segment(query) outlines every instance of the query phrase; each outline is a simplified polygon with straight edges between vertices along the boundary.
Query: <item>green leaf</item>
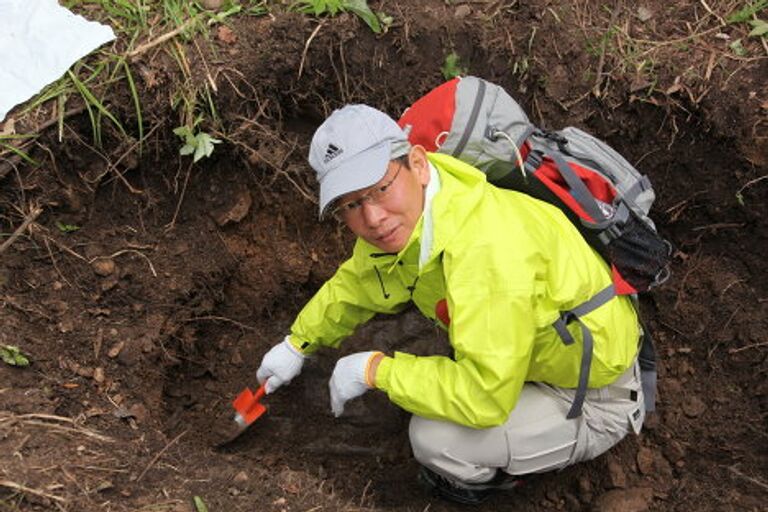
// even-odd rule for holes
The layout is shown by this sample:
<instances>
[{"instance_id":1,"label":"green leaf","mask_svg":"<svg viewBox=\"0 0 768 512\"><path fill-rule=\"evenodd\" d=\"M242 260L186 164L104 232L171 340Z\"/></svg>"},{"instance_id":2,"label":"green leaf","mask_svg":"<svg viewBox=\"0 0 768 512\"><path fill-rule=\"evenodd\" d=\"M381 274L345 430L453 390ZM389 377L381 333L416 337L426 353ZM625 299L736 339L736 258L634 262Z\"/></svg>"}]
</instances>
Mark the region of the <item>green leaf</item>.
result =
<instances>
[{"instance_id":1,"label":"green leaf","mask_svg":"<svg viewBox=\"0 0 768 512\"><path fill-rule=\"evenodd\" d=\"M753 3L749 3L741 9L731 14L727 19L728 23L737 23L744 22L750 19L752 15L757 13L768 7L768 0L759 0Z\"/></svg>"},{"instance_id":2,"label":"green leaf","mask_svg":"<svg viewBox=\"0 0 768 512\"><path fill-rule=\"evenodd\" d=\"M377 12L377 16L382 26L383 31L386 32L389 27L391 26L394 21L393 16L388 15L383 12Z\"/></svg>"},{"instance_id":3,"label":"green leaf","mask_svg":"<svg viewBox=\"0 0 768 512\"><path fill-rule=\"evenodd\" d=\"M349 11L361 18L369 27L374 33L381 33L382 29L379 17L369 8L366 0L299 0L293 4L292 8L299 12L305 13L310 13L315 16L328 15L332 17L342 12Z\"/></svg>"},{"instance_id":4,"label":"green leaf","mask_svg":"<svg viewBox=\"0 0 768 512\"><path fill-rule=\"evenodd\" d=\"M18 347L10 345L3 346L0 346L0 357L2 361L9 365L23 367L28 366L30 363L29 359L22 353Z\"/></svg>"},{"instance_id":5,"label":"green leaf","mask_svg":"<svg viewBox=\"0 0 768 512\"><path fill-rule=\"evenodd\" d=\"M213 153L214 145L222 142L221 140L211 137L207 132L200 132L195 135L189 127L185 126L174 129L174 133L179 136L184 137L186 143L179 149L179 154L184 156L193 154L193 163L204 157L208 157Z\"/></svg>"},{"instance_id":6,"label":"green leaf","mask_svg":"<svg viewBox=\"0 0 768 512\"><path fill-rule=\"evenodd\" d=\"M443 66L441 66L441 71L446 80L451 79L466 73L466 71L460 64L459 56L456 52L452 52L446 56Z\"/></svg>"},{"instance_id":7,"label":"green leaf","mask_svg":"<svg viewBox=\"0 0 768 512\"><path fill-rule=\"evenodd\" d=\"M366 0L346 0L344 3L344 8L354 13L364 21L374 33L381 33L382 29L377 16L369 7Z\"/></svg>"},{"instance_id":8,"label":"green leaf","mask_svg":"<svg viewBox=\"0 0 768 512\"><path fill-rule=\"evenodd\" d=\"M197 135L198 147L198 151L202 150L202 154L199 158L196 152L196 159L195 161L203 156L210 157L214 149L214 144L222 143L221 141L212 137L207 133L203 132Z\"/></svg>"},{"instance_id":9,"label":"green leaf","mask_svg":"<svg viewBox=\"0 0 768 512\"><path fill-rule=\"evenodd\" d=\"M55 224L56 226L61 232L66 233L74 232L80 229L80 227L76 225L68 224L63 223L59 221L56 221Z\"/></svg>"},{"instance_id":10,"label":"green leaf","mask_svg":"<svg viewBox=\"0 0 768 512\"><path fill-rule=\"evenodd\" d=\"M194 496L193 501L195 508L197 512L208 512L208 509L206 505L202 499L198 496Z\"/></svg>"},{"instance_id":11,"label":"green leaf","mask_svg":"<svg viewBox=\"0 0 768 512\"><path fill-rule=\"evenodd\" d=\"M729 44L729 48L733 51L736 56L743 57L748 53L742 44L741 39L737 39L733 41L733 42Z\"/></svg>"},{"instance_id":12,"label":"green leaf","mask_svg":"<svg viewBox=\"0 0 768 512\"><path fill-rule=\"evenodd\" d=\"M761 20L752 20L748 23L754 27L748 35L752 37L764 36L768 31L768 22Z\"/></svg>"},{"instance_id":13,"label":"green leaf","mask_svg":"<svg viewBox=\"0 0 768 512\"><path fill-rule=\"evenodd\" d=\"M204 156L205 150L203 146L199 144L195 150L193 158L193 162L197 162L198 161Z\"/></svg>"}]
</instances>

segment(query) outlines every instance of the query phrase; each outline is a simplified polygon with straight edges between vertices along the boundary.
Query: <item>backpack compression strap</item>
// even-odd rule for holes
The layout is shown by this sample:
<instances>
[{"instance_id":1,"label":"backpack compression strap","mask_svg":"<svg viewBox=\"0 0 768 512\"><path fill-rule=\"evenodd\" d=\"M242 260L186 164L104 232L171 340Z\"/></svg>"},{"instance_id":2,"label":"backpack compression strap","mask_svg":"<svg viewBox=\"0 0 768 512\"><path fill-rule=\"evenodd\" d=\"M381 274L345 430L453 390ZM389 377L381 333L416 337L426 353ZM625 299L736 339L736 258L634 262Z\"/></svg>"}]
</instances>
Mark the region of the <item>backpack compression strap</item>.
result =
<instances>
[{"instance_id":1,"label":"backpack compression strap","mask_svg":"<svg viewBox=\"0 0 768 512\"><path fill-rule=\"evenodd\" d=\"M657 369L655 344L649 330L640 313L639 302L636 296L632 296L632 303L637 314L642 333L640 349L638 359L641 372L641 381L644 397L646 412L651 412L655 411L655 406L657 390Z\"/></svg>"},{"instance_id":2,"label":"backpack compression strap","mask_svg":"<svg viewBox=\"0 0 768 512\"><path fill-rule=\"evenodd\" d=\"M567 329L567 325L574 320L578 322L582 333L583 347L578 383L573 403L566 417L572 419L580 416L587 389L593 352L593 336L588 327L579 318L588 314L606 303L616 296L616 291L614 285L610 284L587 301L570 310L561 312L560 318L552 325L565 345L572 345L575 340Z\"/></svg>"},{"instance_id":3,"label":"backpack compression strap","mask_svg":"<svg viewBox=\"0 0 768 512\"><path fill-rule=\"evenodd\" d=\"M597 228L603 228L609 223L606 214L601 210L594 197L587 187L571 168L565 159L558 152L553 152L547 155L554 161L559 172L570 188L570 192L573 197L592 219Z\"/></svg>"}]
</instances>

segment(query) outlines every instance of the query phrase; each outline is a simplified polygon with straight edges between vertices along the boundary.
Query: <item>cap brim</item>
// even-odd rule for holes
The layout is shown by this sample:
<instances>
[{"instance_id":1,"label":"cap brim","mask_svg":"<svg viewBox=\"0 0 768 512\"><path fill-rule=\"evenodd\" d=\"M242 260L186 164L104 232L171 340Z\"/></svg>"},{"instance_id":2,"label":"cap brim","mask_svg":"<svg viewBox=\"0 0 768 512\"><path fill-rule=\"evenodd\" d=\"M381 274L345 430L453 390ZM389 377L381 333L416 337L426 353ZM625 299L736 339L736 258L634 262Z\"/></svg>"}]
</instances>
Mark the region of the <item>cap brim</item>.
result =
<instances>
[{"instance_id":1,"label":"cap brim","mask_svg":"<svg viewBox=\"0 0 768 512\"><path fill-rule=\"evenodd\" d=\"M345 194L366 188L376 183L383 178L387 171L387 165L390 159L390 141L384 141L346 161L342 164L327 173L320 185L319 210L321 218L327 213L326 209L337 198Z\"/></svg>"}]
</instances>

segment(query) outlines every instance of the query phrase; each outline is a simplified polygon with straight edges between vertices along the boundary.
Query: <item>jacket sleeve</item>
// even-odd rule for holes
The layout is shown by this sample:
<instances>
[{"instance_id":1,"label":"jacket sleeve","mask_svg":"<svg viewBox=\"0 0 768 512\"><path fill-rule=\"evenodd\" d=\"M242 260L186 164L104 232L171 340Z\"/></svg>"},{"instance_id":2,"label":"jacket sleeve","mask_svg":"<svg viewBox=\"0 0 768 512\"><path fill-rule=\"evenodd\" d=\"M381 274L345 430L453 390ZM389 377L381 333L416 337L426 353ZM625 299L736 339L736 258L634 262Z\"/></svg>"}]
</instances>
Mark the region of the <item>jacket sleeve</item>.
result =
<instances>
[{"instance_id":1,"label":"jacket sleeve","mask_svg":"<svg viewBox=\"0 0 768 512\"><path fill-rule=\"evenodd\" d=\"M386 273L378 272L356 248L356 254L341 265L333 277L326 282L302 309L291 327L291 342L305 354L311 354L321 346L338 347L344 338L352 334L356 327L364 323L377 313L395 313L403 308L408 296L401 293L389 293L385 296L379 292L381 279L381 287L388 286L388 290L397 291L396 285Z\"/></svg>"},{"instance_id":2,"label":"jacket sleeve","mask_svg":"<svg viewBox=\"0 0 768 512\"><path fill-rule=\"evenodd\" d=\"M473 247L452 258L447 255L444 262L447 287L447 298L451 319L449 334L454 350L454 359L438 356L420 357L399 353L382 361L376 376L377 386L386 391L392 401L412 413L431 419L445 420L476 428L484 428L503 424L514 407L524 384L532 352L536 328L534 313L536 264L531 255L508 254L505 262L496 261L491 247Z\"/></svg>"}]
</instances>

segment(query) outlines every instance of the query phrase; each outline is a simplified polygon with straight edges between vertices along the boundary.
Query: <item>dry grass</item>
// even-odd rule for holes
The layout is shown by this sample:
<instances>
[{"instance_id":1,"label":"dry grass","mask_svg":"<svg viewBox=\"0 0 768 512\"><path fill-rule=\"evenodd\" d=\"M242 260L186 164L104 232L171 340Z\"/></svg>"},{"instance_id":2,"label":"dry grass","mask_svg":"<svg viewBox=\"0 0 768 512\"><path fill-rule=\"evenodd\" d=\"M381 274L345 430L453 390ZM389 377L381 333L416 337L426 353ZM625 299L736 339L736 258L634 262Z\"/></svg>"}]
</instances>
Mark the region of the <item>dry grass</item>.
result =
<instances>
[{"instance_id":1,"label":"dry grass","mask_svg":"<svg viewBox=\"0 0 768 512\"><path fill-rule=\"evenodd\" d=\"M597 97L607 97L611 92L611 84L628 79L637 100L659 104L659 97L676 103L677 108L685 108L681 100L688 106L698 106L713 90L713 86L725 87L734 75L755 67L759 62L768 59L768 52L763 38L747 38L750 27L747 23L729 23L726 19L744 5L738 0L710 1L701 0L691 4L656 4L667 10L663 12L653 12L644 7L629 3L620 4L610 9L598 3L583 1L573 2L572 15L586 42L586 50L593 55L596 62L595 81L592 94ZM739 55L732 44L738 39L746 54ZM678 65L682 62L688 63L684 68Z\"/></svg>"}]
</instances>

